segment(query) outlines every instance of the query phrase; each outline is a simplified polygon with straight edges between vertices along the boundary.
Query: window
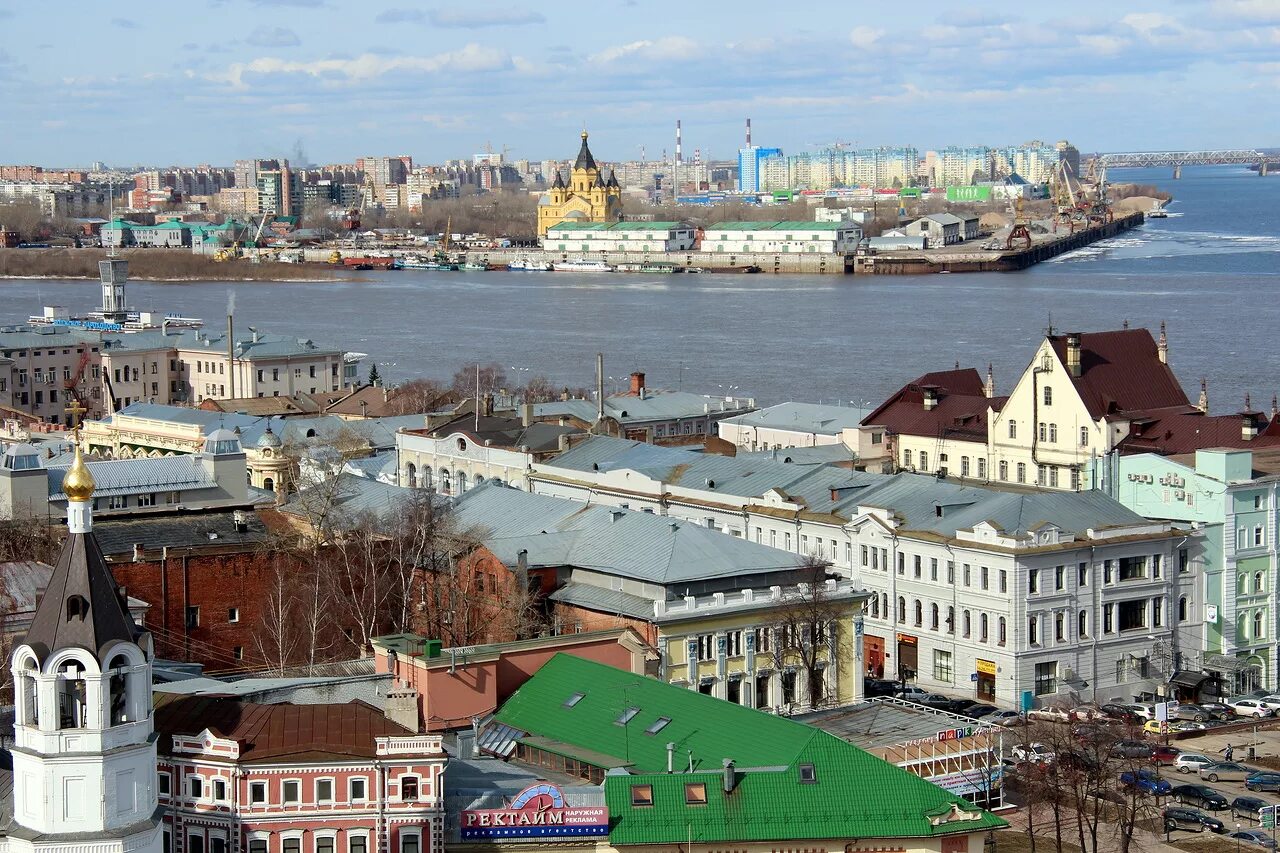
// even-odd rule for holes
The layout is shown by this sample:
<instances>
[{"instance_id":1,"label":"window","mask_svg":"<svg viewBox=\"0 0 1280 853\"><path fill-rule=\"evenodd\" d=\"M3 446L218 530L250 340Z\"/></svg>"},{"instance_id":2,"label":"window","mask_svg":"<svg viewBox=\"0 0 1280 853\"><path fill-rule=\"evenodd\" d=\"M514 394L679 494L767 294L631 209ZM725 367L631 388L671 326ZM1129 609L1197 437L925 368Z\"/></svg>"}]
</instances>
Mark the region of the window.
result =
<instances>
[{"instance_id":1,"label":"window","mask_svg":"<svg viewBox=\"0 0 1280 853\"><path fill-rule=\"evenodd\" d=\"M1180 596L1178 602L1178 622L1185 622L1188 618L1188 602L1186 596Z\"/></svg>"},{"instance_id":2,"label":"window","mask_svg":"<svg viewBox=\"0 0 1280 853\"><path fill-rule=\"evenodd\" d=\"M619 717L614 721L615 725L624 726L632 720L639 712L641 708L633 706L625 709Z\"/></svg>"},{"instance_id":3,"label":"window","mask_svg":"<svg viewBox=\"0 0 1280 853\"><path fill-rule=\"evenodd\" d=\"M961 461L961 477L969 477L969 456L962 456Z\"/></svg>"},{"instance_id":4,"label":"window","mask_svg":"<svg viewBox=\"0 0 1280 853\"><path fill-rule=\"evenodd\" d=\"M933 657L934 670L933 674L934 680L945 683L951 683L953 679L952 658L952 654L950 651L938 650L934 650Z\"/></svg>"},{"instance_id":5,"label":"window","mask_svg":"<svg viewBox=\"0 0 1280 853\"><path fill-rule=\"evenodd\" d=\"M1264 576L1263 572L1256 572L1253 577L1253 594L1262 593L1264 590Z\"/></svg>"},{"instance_id":6,"label":"window","mask_svg":"<svg viewBox=\"0 0 1280 853\"><path fill-rule=\"evenodd\" d=\"M401 853L421 853L420 836L416 831L411 833L401 830Z\"/></svg>"},{"instance_id":7,"label":"window","mask_svg":"<svg viewBox=\"0 0 1280 853\"><path fill-rule=\"evenodd\" d=\"M989 590L989 568L984 565L981 569L981 589L985 590Z\"/></svg>"},{"instance_id":8,"label":"window","mask_svg":"<svg viewBox=\"0 0 1280 853\"><path fill-rule=\"evenodd\" d=\"M896 617L898 622L902 622L905 621L906 609L906 602L905 597L899 596L897 600L897 610Z\"/></svg>"},{"instance_id":9,"label":"window","mask_svg":"<svg viewBox=\"0 0 1280 853\"><path fill-rule=\"evenodd\" d=\"M1039 441L1043 442L1046 441L1047 435L1047 430L1046 425L1043 421L1038 424L1038 435Z\"/></svg>"},{"instance_id":10,"label":"window","mask_svg":"<svg viewBox=\"0 0 1280 853\"><path fill-rule=\"evenodd\" d=\"M1119 578L1121 582L1132 580L1147 579L1147 561L1145 557L1125 557L1119 559Z\"/></svg>"},{"instance_id":11,"label":"window","mask_svg":"<svg viewBox=\"0 0 1280 853\"><path fill-rule=\"evenodd\" d=\"M332 802L334 798L334 783L332 779L318 779L315 783L315 799L317 803L325 803Z\"/></svg>"},{"instance_id":12,"label":"window","mask_svg":"<svg viewBox=\"0 0 1280 853\"><path fill-rule=\"evenodd\" d=\"M1190 573L1189 556L1189 550L1185 548L1179 550L1178 557L1178 570L1180 574Z\"/></svg>"},{"instance_id":13,"label":"window","mask_svg":"<svg viewBox=\"0 0 1280 853\"><path fill-rule=\"evenodd\" d=\"M1112 560L1104 560L1103 568L1104 568L1103 576L1104 584L1111 584L1113 581L1113 575Z\"/></svg>"},{"instance_id":14,"label":"window","mask_svg":"<svg viewBox=\"0 0 1280 853\"><path fill-rule=\"evenodd\" d=\"M865 568L869 566L869 548L865 545L861 545L861 565Z\"/></svg>"},{"instance_id":15,"label":"window","mask_svg":"<svg viewBox=\"0 0 1280 853\"><path fill-rule=\"evenodd\" d=\"M913 570L915 579L921 579L922 575L922 557L919 555L914 555L913 560Z\"/></svg>"},{"instance_id":16,"label":"window","mask_svg":"<svg viewBox=\"0 0 1280 853\"><path fill-rule=\"evenodd\" d=\"M228 608L228 623L239 623L239 613L237 607Z\"/></svg>"},{"instance_id":17,"label":"window","mask_svg":"<svg viewBox=\"0 0 1280 853\"><path fill-rule=\"evenodd\" d=\"M222 802L227 800L227 783L225 779L213 779L213 798L215 801Z\"/></svg>"},{"instance_id":18,"label":"window","mask_svg":"<svg viewBox=\"0 0 1280 853\"><path fill-rule=\"evenodd\" d=\"M979 641L985 643L989 641L989 619L988 614L982 613L980 616L980 632Z\"/></svg>"},{"instance_id":19,"label":"window","mask_svg":"<svg viewBox=\"0 0 1280 853\"><path fill-rule=\"evenodd\" d=\"M671 722L670 718L660 716L651 724L645 729L645 734L650 735L656 735Z\"/></svg>"},{"instance_id":20,"label":"window","mask_svg":"<svg viewBox=\"0 0 1280 853\"><path fill-rule=\"evenodd\" d=\"M1145 598L1137 600L1124 601L1119 603L1119 628L1120 632L1147 628L1147 602Z\"/></svg>"},{"instance_id":21,"label":"window","mask_svg":"<svg viewBox=\"0 0 1280 853\"><path fill-rule=\"evenodd\" d=\"M191 831L188 835L187 853L204 853L204 836L196 831Z\"/></svg>"},{"instance_id":22,"label":"window","mask_svg":"<svg viewBox=\"0 0 1280 853\"><path fill-rule=\"evenodd\" d=\"M980 456L977 460L977 478L986 480L986 459Z\"/></svg>"},{"instance_id":23,"label":"window","mask_svg":"<svg viewBox=\"0 0 1280 853\"><path fill-rule=\"evenodd\" d=\"M815 765L808 763L798 765L799 778L800 782L808 784L816 783L816 770Z\"/></svg>"},{"instance_id":24,"label":"window","mask_svg":"<svg viewBox=\"0 0 1280 853\"><path fill-rule=\"evenodd\" d=\"M969 564L963 564L963 583L965 587L969 587L971 584L971 568Z\"/></svg>"},{"instance_id":25,"label":"window","mask_svg":"<svg viewBox=\"0 0 1280 853\"><path fill-rule=\"evenodd\" d=\"M955 582L955 569L954 562L948 560L947 565L947 572L946 583L953 586Z\"/></svg>"},{"instance_id":26,"label":"window","mask_svg":"<svg viewBox=\"0 0 1280 853\"><path fill-rule=\"evenodd\" d=\"M258 804L265 804L267 801L267 783L264 781L251 781L249 784L249 801L251 805Z\"/></svg>"},{"instance_id":27,"label":"window","mask_svg":"<svg viewBox=\"0 0 1280 853\"><path fill-rule=\"evenodd\" d=\"M651 785L631 785L631 804L634 806L653 806L653 790Z\"/></svg>"},{"instance_id":28,"label":"window","mask_svg":"<svg viewBox=\"0 0 1280 853\"><path fill-rule=\"evenodd\" d=\"M933 582L937 582L938 578L938 560L935 558L931 558L930 565L930 580Z\"/></svg>"},{"instance_id":29,"label":"window","mask_svg":"<svg viewBox=\"0 0 1280 853\"><path fill-rule=\"evenodd\" d=\"M1152 623L1153 627L1162 627L1163 623L1163 598L1152 598Z\"/></svg>"},{"instance_id":30,"label":"window","mask_svg":"<svg viewBox=\"0 0 1280 853\"><path fill-rule=\"evenodd\" d=\"M1062 591L1065 587L1065 566L1055 566L1054 583L1054 587L1055 591Z\"/></svg>"},{"instance_id":31,"label":"window","mask_svg":"<svg viewBox=\"0 0 1280 853\"><path fill-rule=\"evenodd\" d=\"M963 625L962 636L968 639L971 635L971 612L967 609L962 612L962 627Z\"/></svg>"},{"instance_id":32,"label":"window","mask_svg":"<svg viewBox=\"0 0 1280 853\"><path fill-rule=\"evenodd\" d=\"M188 782L189 797L192 799L199 799L203 797L203 778L197 775L190 776Z\"/></svg>"},{"instance_id":33,"label":"window","mask_svg":"<svg viewBox=\"0 0 1280 853\"><path fill-rule=\"evenodd\" d=\"M300 800L300 790L301 784L299 780L287 780L282 782L282 802L286 804L297 804Z\"/></svg>"},{"instance_id":34,"label":"window","mask_svg":"<svg viewBox=\"0 0 1280 853\"><path fill-rule=\"evenodd\" d=\"M1028 643L1033 646L1039 644L1038 623L1038 615L1031 615L1028 619Z\"/></svg>"},{"instance_id":35,"label":"window","mask_svg":"<svg viewBox=\"0 0 1280 853\"><path fill-rule=\"evenodd\" d=\"M706 783L687 783L684 785L685 803L691 805L705 805L707 801Z\"/></svg>"},{"instance_id":36,"label":"window","mask_svg":"<svg viewBox=\"0 0 1280 853\"><path fill-rule=\"evenodd\" d=\"M1003 460L999 462L999 480L1004 481L1008 481L1008 462Z\"/></svg>"},{"instance_id":37,"label":"window","mask_svg":"<svg viewBox=\"0 0 1280 853\"><path fill-rule=\"evenodd\" d=\"M1055 642L1065 642L1065 614L1061 612L1057 612L1054 617L1055 627Z\"/></svg>"},{"instance_id":38,"label":"window","mask_svg":"<svg viewBox=\"0 0 1280 853\"><path fill-rule=\"evenodd\" d=\"M1087 446L1089 443L1089 432L1088 427L1080 427L1080 446Z\"/></svg>"},{"instance_id":39,"label":"window","mask_svg":"<svg viewBox=\"0 0 1280 853\"><path fill-rule=\"evenodd\" d=\"M1052 388L1049 386L1043 386L1043 405L1048 406L1052 406Z\"/></svg>"},{"instance_id":40,"label":"window","mask_svg":"<svg viewBox=\"0 0 1280 853\"><path fill-rule=\"evenodd\" d=\"M1057 466L1048 466L1049 486L1055 488L1059 486L1059 470Z\"/></svg>"},{"instance_id":41,"label":"window","mask_svg":"<svg viewBox=\"0 0 1280 853\"><path fill-rule=\"evenodd\" d=\"M563 707L570 708L574 706L585 697L585 694L580 692L575 692L563 703Z\"/></svg>"},{"instance_id":42,"label":"window","mask_svg":"<svg viewBox=\"0 0 1280 853\"><path fill-rule=\"evenodd\" d=\"M1029 586L1029 593L1034 594L1039 593L1039 569L1031 569L1028 576ZM1001 572L1001 591L1005 592L1005 573L1003 569Z\"/></svg>"},{"instance_id":43,"label":"window","mask_svg":"<svg viewBox=\"0 0 1280 853\"><path fill-rule=\"evenodd\" d=\"M999 570L999 589L1001 593L1007 593L1008 589L1007 578L1007 570ZM1032 570L1032 580L1031 593L1037 592L1038 579L1038 570Z\"/></svg>"},{"instance_id":44,"label":"window","mask_svg":"<svg viewBox=\"0 0 1280 853\"><path fill-rule=\"evenodd\" d=\"M1078 639L1084 639L1088 637L1088 613L1085 609L1078 612Z\"/></svg>"},{"instance_id":45,"label":"window","mask_svg":"<svg viewBox=\"0 0 1280 853\"><path fill-rule=\"evenodd\" d=\"M200 608L197 606L186 606L186 628L191 629L199 627L200 621Z\"/></svg>"},{"instance_id":46,"label":"window","mask_svg":"<svg viewBox=\"0 0 1280 853\"><path fill-rule=\"evenodd\" d=\"M161 772L157 774L157 790L158 794L166 796L170 794L171 775L166 772Z\"/></svg>"},{"instance_id":47,"label":"window","mask_svg":"<svg viewBox=\"0 0 1280 853\"><path fill-rule=\"evenodd\" d=\"M922 471L928 471L928 454L924 451L919 451L919 466Z\"/></svg>"},{"instance_id":48,"label":"window","mask_svg":"<svg viewBox=\"0 0 1280 853\"><path fill-rule=\"evenodd\" d=\"M1016 468L1017 473L1016 480L1019 483L1026 483L1026 467L1025 463L1018 462Z\"/></svg>"},{"instance_id":49,"label":"window","mask_svg":"<svg viewBox=\"0 0 1280 853\"><path fill-rule=\"evenodd\" d=\"M363 778L351 778L349 781L349 799L354 802L363 801L367 799L367 780Z\"/></svg>"},{"instance_id":50,"label":"window","mask_svg":"<svg viewBox=\"0 0 1280 853\"><path fill-rule=\"evenodd\" d=\"M1253 529L1253 547L1261 547L1264 543L1264 538L1263 527L1260 525L1255 525Z\"/></svg>"},{"instance_id":51,"label":"window","mask_svg":"<svg viewBox=\"0 0 1280 853\"><path fill-rule=\"evenodd\" d=\"M1103 634L1109 634L1114 632L1114 604L1108 603L1103 605Z\"/></svg>"},{"instance_id":52,"label":"window","mask_svg":"<svg viewBox=\"0 0 1280 853\"><path fill-rule=\"evenodd\" d=\"M1057 682L1058 674L1056 661L1035 664L1035 695L1040 696L1057 693Z\"/></svg>"},{"instance_id":53,"label":"window","mask_svg":"<svg viewBox=\"0 0 1280 853\"><path fill-rule=\"evenodd\" d=\"M954 634L955 630L955 608L952 606L948 606L947 610L946 625L947 633Z\"/></svg>"},{"instance_id":54,"label":"window","mask_svg":"<svg viewBox=\"0 0 1280 853\"><path fill-rule=\"evenodd\" d=\"M1264 627L1264 611L1260 610L1254 613L1253 618L1253 631L1252 638L1256 640L1264 638L1265 634Z\"/></svg>"},{"instance_id":55,"label":"window","mask_svg":"<svg viewBox=\"0 0 1280 853\"><path fill-rule=\"evenodd\" d=\"M912 465L912 451L909 449L903 449L903 466L909 469Z\"/></svg>"},{"instance_id":56,"label":"window","mask_svg":"<svg viewBox=\"0 0 1280 853\"><path fill-rule=\"evenodd\" d=\"M1079 563L1077 569L1077 582L1079 587L1086 587L1088 584L1089 575L1087 563Z\"/></svg>"},{"instance_id":57,"label":"window","mask_svg":"<svg viewBox=\"0 0 1280 853\"><path fill-rule=\"evenodd\" d=\"M1006 617L1002 616L998 618L998 637L997 641L998 645L1003 646L1006 644L1007 638L1007 626Z\"/></svg>"},{"instance_id":58,"label":"window","mask_svg":"<svg viewBox=\"0 0 1280 853\"><path fill-rule=\"evenodd\" d=\"M914 603L914 623L916 627L921 627L923 623L923 607L922 602L917 598Z\"/></svg>"},{"instance_id":59,"label":"window","mask_svg":"<svg viewBox=\"0 0 1280 853\"><path fill-rule=\"evenodd\" d=\"M930 605L930 629L934 631L939 631L939 606L935 603Z\"/></svg>"},{"instance_id":60,"label":"window","mask_svg":"<svg viewBox=\"0 0 1280 853\"><path fill-rule=\"evenodd\" d=\"M348 853L368 853L367 842L367 835L362 835L354 834L349 830L347 834L348 844ZM250 853L254 853L251 849Z\"/></svg>"},{"instance_id":61,"label":"window","mask_svg":"<svg viewBox=\"0 0 1280 853\"><path fill-rule=\"evenodd\" d=\"M697 636L697 659L699 662L716 660L715 638L713 634L702 634Z\"/></svg>"},{"instance_id":62,"label":"window","mask_svg":"<svg viewBox=\"0 0 1280 853\"><path fill-rule=\"evenodd\" d=\"M897 555L897 575L905 575L905 554L900 551Z\"/></svg>"},{"instance_id":63,"label":"window","mask_svg":"<svg viewBox=\"0 0 1280 853\"><path fill-rule=\"evenodd\" d=\"M417 801L419 794L418 776L405 776L400 778L400 797L401 801Z\"/></svg>"},{"instance_id":64,"label":"window","mask_svg":"<svg viewBox=\"0 0 1280 853\"><path fill-rule=\"evenodd\" d=\"M1049 423L1049 430L1048 439L1049 443L1057 443L1057 427L1056 423Z\"/></svg>"},{"instance_id":65,"label":"window","mask_svg":"<svg viewBox=\"0 0 1280 853\"><path fill-rule=\"evenodd\" d=\"M1016 421L1011 419L1008 424L1008 435L1009 439L1017 439Z\"/></svg>"},{"instance_id":66,"label":"window","mask_svg":"<svg viewBox=\"0 0 1280 853\"><path fill-rule=\"evenodd\" d=\"M335 847L335 837L332 835L316 835L314 841L314 847L315 853L334 853Z\"/></svg>"}]
</instances>

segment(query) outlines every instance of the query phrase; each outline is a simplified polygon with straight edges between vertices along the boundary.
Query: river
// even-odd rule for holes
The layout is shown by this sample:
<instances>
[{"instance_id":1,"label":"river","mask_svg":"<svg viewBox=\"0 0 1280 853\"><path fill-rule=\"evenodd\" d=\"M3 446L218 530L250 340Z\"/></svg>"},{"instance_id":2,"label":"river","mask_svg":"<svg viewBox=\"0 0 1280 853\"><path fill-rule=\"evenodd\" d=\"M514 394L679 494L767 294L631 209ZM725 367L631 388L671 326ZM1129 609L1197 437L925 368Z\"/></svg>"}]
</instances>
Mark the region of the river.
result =
<instances>
[{"instance_id":1,"label":"river","mask_svg":"<svg viewBox=\"0 0 1280 853\"><path fill-rule=\"evenodd\" d=\"M1175 194L1170 217L1024 271L903 277L676 275L400 271L364 273L325 282L129 284L128 299L134 307L180 312L220 325L233 298L238 326L294 334L368 354L389 382L425 375L447 378L462 364L477 361L501 363L514 384L540 373L558 384L591 385L596 351L603 351L610 389L632 370L647 371L649 386L755 397L763 404L791 399L843 403L876 401L926 370L993 363L999 393L1007 393L1049 322L1059 331L1115 329L1125 321L1154 329L1167 321L1171 363L1194 400L1202 377L1206 378L1213 411L1239 411L1246 391L1262 409L1280 387L1273 348L1280 311L1280 207L1274 203L1280 177L1262 178L1240 167L1187 167L1178 182L1165 170L1115 170L1111 180L1154 184ZM101 302L96 282L43 280L3 282L4 322L19 322L49 303L84 311Z\"/></svg>"}]
</instances>

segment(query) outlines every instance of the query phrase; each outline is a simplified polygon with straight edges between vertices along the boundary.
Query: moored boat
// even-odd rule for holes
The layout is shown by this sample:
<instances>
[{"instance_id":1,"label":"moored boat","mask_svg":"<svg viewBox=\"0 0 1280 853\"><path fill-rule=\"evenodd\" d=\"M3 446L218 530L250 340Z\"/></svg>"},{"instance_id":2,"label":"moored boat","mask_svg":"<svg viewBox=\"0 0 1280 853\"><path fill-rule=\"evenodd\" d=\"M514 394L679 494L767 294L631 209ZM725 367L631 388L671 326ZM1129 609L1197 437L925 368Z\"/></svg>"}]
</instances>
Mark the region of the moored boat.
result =
<instances>
[{"instance_id":1,"label":"moored boat","mask_svg":"<svg viewBox=\"0 0 1280 853\"><path fill-rule=\"evenodd\" d=\"M614 272L614 268L602 261L583 259L579 258L553 263L552 267L554 271L580 272L593 272L597 273L608 272Z\"/></svg>"}]
</instances>

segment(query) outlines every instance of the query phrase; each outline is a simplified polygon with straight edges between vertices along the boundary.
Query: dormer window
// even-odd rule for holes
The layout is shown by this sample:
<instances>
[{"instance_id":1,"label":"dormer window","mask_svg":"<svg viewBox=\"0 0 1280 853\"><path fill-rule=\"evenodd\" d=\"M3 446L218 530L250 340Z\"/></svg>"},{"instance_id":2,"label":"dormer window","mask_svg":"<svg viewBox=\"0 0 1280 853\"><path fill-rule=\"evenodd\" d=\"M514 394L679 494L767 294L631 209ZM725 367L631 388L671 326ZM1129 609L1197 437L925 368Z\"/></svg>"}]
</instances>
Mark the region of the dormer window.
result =
<instances>
[{"instance_id":1,"label":"dormer window","mask_svg":"<svg viewBox=\"0 0 1280 853\"><path fill-rule=\"evenodd\" d=\"M809 763L799 764L798 770L800 782L808 784L816 783L816 770L815 765Z\"/></svg>"},{"instance_id":2,"label":"dormer window","mask_svg":"<svg viewBox=\"0 0 1280 853\"><path fill-rule=\"evenodd\" d=\"M66 620L69 622L76 618L83 622L88 615L89 607L89 603L83 596L77 595L70 595L66 601Z\"/></svg>"}]
</instances>

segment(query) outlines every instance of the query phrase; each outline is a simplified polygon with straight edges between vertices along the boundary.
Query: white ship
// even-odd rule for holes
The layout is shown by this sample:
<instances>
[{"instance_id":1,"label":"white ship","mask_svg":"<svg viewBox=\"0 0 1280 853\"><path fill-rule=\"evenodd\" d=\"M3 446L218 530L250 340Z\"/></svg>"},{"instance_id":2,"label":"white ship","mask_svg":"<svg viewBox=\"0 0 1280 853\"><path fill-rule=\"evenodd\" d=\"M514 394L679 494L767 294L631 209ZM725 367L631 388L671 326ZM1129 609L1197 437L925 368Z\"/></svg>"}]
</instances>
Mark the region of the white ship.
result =
<instances>
[{"instance_id":1,"label":"white ship","mask_svg":"<svg viewBox=\"0 0 1280 853\"><path fill-rule=\"evenodd\" d=\"M599 260L574 259L569 261L555 262L552 266L554 271L605 273L614 271L613 267Z\"/></svg>"},{"instance_id":2,"label":"white ship","mask_svg":"<svg viewBox=\"0 0 1280 853\"><path fill-rule=\"evenodd\" d=\"M552 271L552 264L548 262L527 257L517 257L507 264L507 269L513 271Z\"/></svg>"}]
</instances>

